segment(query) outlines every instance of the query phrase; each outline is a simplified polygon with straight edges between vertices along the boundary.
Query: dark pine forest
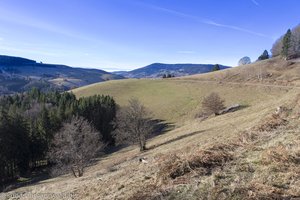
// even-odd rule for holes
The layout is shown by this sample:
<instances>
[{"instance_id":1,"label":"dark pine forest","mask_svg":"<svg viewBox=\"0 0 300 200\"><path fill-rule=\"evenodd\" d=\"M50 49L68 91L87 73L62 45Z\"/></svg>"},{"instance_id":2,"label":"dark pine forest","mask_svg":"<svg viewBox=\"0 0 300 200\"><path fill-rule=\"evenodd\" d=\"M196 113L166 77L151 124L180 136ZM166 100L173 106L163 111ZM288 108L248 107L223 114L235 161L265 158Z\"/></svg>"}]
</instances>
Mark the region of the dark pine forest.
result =
<instances>
[{"instance_id":1,"label":"dark pine forest","mask_svg":"<svg viewBox=\"0 0 300 200\"><path fill-rule=\"evenodd\" d=\"M21 176L25 176L35 169L41 167L49 165L47 158L47 154L55 133L60 130L64 122L68 122L72 116L79 116L83 117L91 123L100 135L101 140L110 145L114 145L114 140L111 133L113 129L112 123L116 114L116 104L113 98L109 96L97 95L89 97L76 99L74 94L67 92L63 93L55 92L43 93L37 89L33 89L26 93L0 97L0 183L3 184L7 182L12 181Z\"/></svg>"}]
</instances>

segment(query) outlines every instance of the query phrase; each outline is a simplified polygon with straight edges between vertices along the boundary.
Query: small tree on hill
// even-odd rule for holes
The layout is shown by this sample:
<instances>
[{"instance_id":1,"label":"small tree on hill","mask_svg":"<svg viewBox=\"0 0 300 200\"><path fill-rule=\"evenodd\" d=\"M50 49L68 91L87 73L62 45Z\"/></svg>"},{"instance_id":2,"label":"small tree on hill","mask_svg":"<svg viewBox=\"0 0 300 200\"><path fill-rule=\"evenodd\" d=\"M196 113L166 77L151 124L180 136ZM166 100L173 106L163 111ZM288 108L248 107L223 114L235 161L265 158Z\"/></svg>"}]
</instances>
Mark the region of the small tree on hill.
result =
<instances>
[{"instance_id":1,"label":"small tree on hill","mask_svg":"<svg viewBox=\"0 0 300 200\"><path fill-rule=\"evenodd\" d=\"M220 68L219 64L215 64L212 70L212 71L216 71L220 70Z\"/></svg>"},{"instance_id":2,"label":"small tree on hill","mask_svg":"<svg viewBox=\"0 0 300 200\"><path fill-rule=\"evenodd\" d=\"M224 102L224 100L220 98L220 96L216 93L214 92L204 98L202 102L202 108L205 113L209 114L213 114L218 115L221 110L225 109Z\"/></svg>"},{"instance_id":3,"label":"small tree on hill","mask_svg":"<svg viewBox=\"0 0 300 200\"><path fill-rule=\"evenodd\" d=\"M100 140L99 135L91 125L88 121L81 117L73 117L69 123L65 123L62 128L59 132L55 134L54 139L52 145L48 154L49 160L53 162L56 166L52 169L54 173L61 174L66 172L70 170L75 177L81 177L83 174L83 169L89 164L91 160L98 152L104 148L104 143Z\"/></svg>"},{"instance_id":4,"label":"small tree on hill","mask_svg":"<svg viewBox=\"0 0 300 200\"><path fill-rule=\"evenodd\" d=\"M258 58L259 62L260 60L264 60L269 59L269 54L267 50L263 50L265 51L262 53L263 54L259 56Z\"/></svg>"},{"instance_id":5,"label":"small tree on hill","mask_svg":"<svg viewBox=\"0 0 300 200\"><path fill-rule=\"evenodd\" d=\"M239 66L250 64L251 64L251 60L250 57L246 56L242 58L241 58L238 63Z\"/></svg>"},{"instance_id":6,"label":"small tree on hill","mask_svg":"<svg viewBox=\"0 0 300 200\"><path fill-rule=\"evenodd\" d=\"M292 33L290 29L289 28L287 32L284 36L282 42L282 48L281 55L286 59L288 59L289 55L290 57L291 52L292 42L291 44L292 40L291 41L292 37Z\"/></svg>"},{"instance_id":7,"label":"small tree on hill","mask_svg":"<svg viewBox=\"0 0 300 200\"><path fill-rule=\"evenodd\" d=\"M146 150L146 144L147 136L152 133L153 129L152 120L151 120L149 111L136 99L131 99L128 106L120 109L117 115L115 123L115 127L114 136L118 144L125 143L138 143L140 147L140 151Z\"/></svg>"}]
</instances>

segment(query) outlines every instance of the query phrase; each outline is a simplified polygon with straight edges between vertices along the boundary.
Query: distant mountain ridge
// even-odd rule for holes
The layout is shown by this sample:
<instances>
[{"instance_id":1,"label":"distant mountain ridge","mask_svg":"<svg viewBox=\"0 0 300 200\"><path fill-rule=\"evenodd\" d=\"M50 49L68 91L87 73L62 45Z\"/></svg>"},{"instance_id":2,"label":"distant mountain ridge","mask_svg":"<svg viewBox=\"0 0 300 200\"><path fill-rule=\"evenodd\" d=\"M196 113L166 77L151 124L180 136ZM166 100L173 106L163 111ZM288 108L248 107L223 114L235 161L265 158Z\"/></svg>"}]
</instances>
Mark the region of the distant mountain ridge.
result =
<instances>
[{"instance_id":1,"label":"distant mountain ridge","mask_svg":"<svg viewBox=\"0 0 300 200\"><path fill-rule=\"evenodd\" d=\"M22 65L31 64L35 64L38 63L34 60L31 60L26 58L16 57L12 56L0 55L0 65Z\"/></svg>"},{"instance_id":2,"label":"distant mountain ridge","mask_svg":"<svg viewBox=\"0 0 300 200\"><path fill-rule=\"evenodd\" d=\"M33 60L28 59L19 57L0 55L0 94L11 94L17 92L22 92L27 90L33 87L39 88L43 90L56 89L63 91L83 86L90 84L108 80L119 79L123 79L124 77L117 75L98 69L76 68L64 65L54 64L47 64L39 63Z\"/></svg>"},{"instance_id":3,"label":"distant mountain ridge","mask_svg":"<svg viewBox=\"0 0 300 200\"><path fill-rule=\"evenodd\" d=\"M147 66L130 71L124 71L112 72L115 74L123 76L129 78L157 78L161 77L165 74L171 74L177 77L179 76L183 76L197 74L210 72L213 70L214 64L188 64L190 63L184 64L172 64L158 63L154 63ZM219 65L221 70L224 69L230 68L229 66Z\"/></svg>"}]
</instances>

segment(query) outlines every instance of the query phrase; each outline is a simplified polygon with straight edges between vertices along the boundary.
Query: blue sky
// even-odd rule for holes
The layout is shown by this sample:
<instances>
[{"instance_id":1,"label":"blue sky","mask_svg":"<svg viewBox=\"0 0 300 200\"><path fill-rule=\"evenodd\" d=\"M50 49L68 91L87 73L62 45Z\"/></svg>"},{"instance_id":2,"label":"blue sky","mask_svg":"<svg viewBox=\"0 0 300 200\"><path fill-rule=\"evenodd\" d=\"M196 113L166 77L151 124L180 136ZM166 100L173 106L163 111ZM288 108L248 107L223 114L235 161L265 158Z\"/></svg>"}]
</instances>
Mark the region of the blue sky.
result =
<instances>
[{"instance_id":1,"label":"blue sky","mask_svg":"<svg viewBox=\"0 0 300 200\"><path fill-rule=\"evenodd\" d=\"M248 55L254 61L265 49L269 50L275 40L289 28L293 27L300 23L300 0L294 0L146 0L0 0L0 54L19 56L33 59L47 63L58 63L78 67L89 67L103 69L109 71L135 69L155 62L174 63L217 63L235 66L239 58Z\"/></svg>"}]
</instances>

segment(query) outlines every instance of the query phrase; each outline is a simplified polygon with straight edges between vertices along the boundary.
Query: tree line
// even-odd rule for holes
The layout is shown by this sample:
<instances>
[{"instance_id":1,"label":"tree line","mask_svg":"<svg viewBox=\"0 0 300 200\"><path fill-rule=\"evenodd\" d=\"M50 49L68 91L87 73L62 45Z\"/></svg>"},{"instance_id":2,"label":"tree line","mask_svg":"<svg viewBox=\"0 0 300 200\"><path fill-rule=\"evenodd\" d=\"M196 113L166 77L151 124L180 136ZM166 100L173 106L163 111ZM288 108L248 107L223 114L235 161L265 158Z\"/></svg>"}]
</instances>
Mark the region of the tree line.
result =
<instances>
[{"instance_id":1,"label":"tree line","mask_svg":"<svg viewBox=\"0 0 300 200\"><path fill-rule=\"evenodd\" d=\"M99 153L103 154L103 149L107 145L106 141L99 132L99 130L95 129L92 123L87 120L87 118L77 116L73 116L69 122L63 124L63 127L55 135L48 154L48 157L51 162L55 163L51 170L52 174L57 175L72 172L75 177L79 177L83 175L84 168L90 164L93 158L100 154ZM112 122L113 128L110 136L116 141L116 145L133 144L138 144L140 148L140 152L146 150L146 141L149 135L153 132L155 125L155 121L153 121L148 110L136 99L130 99L128 105L118 109L116 117Z\"/></svg>"},{"instance_id":2,"label":"tree line","mask_svg":"<svg viewBox=\"0 0 300 200\"><path fill-rule=\"evenodd\" d=\"M275 41L271 49L272 57L275 57L280 56L284 59L287 60L291 59L298 58L300 57L300 25L297 26L291 29L288 29L287 32ZM263 50L265 51L259 56L257 60L259 61L269 59L270 56L267 50ZM252 63L249 57L246 56L242 58L239 61L238 65L243 65Z\"/></svg>"},{"instance_id":3,"label":"tree line","mask_svg":"<svg viewBox=\"0 0 300 200\"><path fill-rule=\"evenodd\" d=\"M24 175L33 169L41 165L47 164L49 160L48 157L51 146L54 142L55 136L64 127L66 123L70 123L75 116L81 117L86 123L90 124L91 128L99 135L97 137L103 144L114 145L116 139L112 136L113 126L112 121L115 119L117 106L113 98L109 96L99 95L76 99L75 95L67 92L63 93L55 92L43 93L37 89L32 89L31 91L22 94L0 97L0 183L15 179L16 177Z\"/></svg>"},{"instance_id":4,"label":"tree line","mask_svg":"<svg viewBox=\"0 0 300 200\"><path fill-rule=\"evenodd\" d=\"M272 50L271 48L272 55L273 57L277 56L281 56L285 59L289 59L296 58L300 56L300 25L299 25L292 29L288 29L286 33L277 40L273 45Z\"/></svg>"}]
</instances>

